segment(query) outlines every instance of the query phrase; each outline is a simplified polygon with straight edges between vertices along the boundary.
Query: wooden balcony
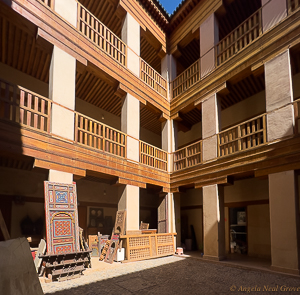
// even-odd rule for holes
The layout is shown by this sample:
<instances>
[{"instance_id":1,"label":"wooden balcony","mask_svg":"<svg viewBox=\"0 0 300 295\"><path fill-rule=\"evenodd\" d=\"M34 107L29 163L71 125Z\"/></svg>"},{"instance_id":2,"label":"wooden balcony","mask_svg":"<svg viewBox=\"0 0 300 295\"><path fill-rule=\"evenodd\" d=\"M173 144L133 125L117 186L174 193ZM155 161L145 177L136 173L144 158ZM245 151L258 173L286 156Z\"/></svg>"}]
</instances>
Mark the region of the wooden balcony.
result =
<instances>
[{"instance_id":1,"label":"wooden balcony","mask_svg":"<svg viewBox=\"0 0 300 295\"><path fill-rule=\"evenodd\" d=\"M167 171L168 167L168 153L165 151L149 144L142 141L140 141L140 163L144 164L151 167L165 171Z\"/></svg>"},{"instance_id":2,"label":"wooden balcony","mask_svg":"<svg viewBox=\"0 0 300 295\"><path fill-rule=\"evenodd\" d=\"M164 97L167 98L167 80L165 79L156 71L148 64L142 59L140 57L140 76L141 80L145 82L147 84L153 89Z\"/></svg>"},{"instance_id":3,"label":"wooden balcony","mask_svg":"<svg viewBox=\"0 0 300 295\"><path fill-rule=\"evenodd\" d=\"M175 98L188 89L200 80L200 59L199 59L187 69L173 80L172 84L172 88L173 98Z\"/></svg>"},{"instance_id":4,"label":"wooden balcony","mask_svg":"<svg viewBox=\"0 0 300 295\"><path fill-rule=\"evenodd\" d=\"M224 38L216 45L216 66L220 65L247 46L262 34L262 11L263 10L259 9Z\"/></svg>"},{"instance_id":5,"label":"wooden balcony","mask_svg":"<svg viewBox=\"0 0 300 295\"><path fill-rule=\"evenodd\" d=\"M46 6L52 9L54 8L54 1L56 0L36 0L42 3Z\"/></svg>"},{"instance_id":6,"label":"wooden balcony","mask_svg":"<svg viewBox=\"0 0 300 295\"><path fill-rule=\"evenodd\" d=\"M50 126L51 110L52 104L50 100L40 95L19 86L17 86L0 79L0 118L20 125L21 126L25 126L28 128L37 130L43 132L50 133Z\"/></svg>"},{"instance_id":7,"label":"wooden balcony","mask_svg":"<svg viewBox=\"0 0 300 295\"><path fill-rule=\"evenodd\" d=\"M174 168L174 172L180 170L187 168L189 168L199 164L202 162L202 140L201 140L194 143L178 150L174 152L173 157Z\"/></svg>"},{"instance_id":8,"label":"wooden balcony","mask_svg":"<svg viewBox=\"0 0 300 295\"><path fill-rule=\"evenodd\" d=\"M78 7L77 28L82 34L93 42L99 48L105 52L121 65L126 66L127 60L127 45L111 31L102 23L90 12L82 5L78 1Z\"/></svg>"}]
</instances>

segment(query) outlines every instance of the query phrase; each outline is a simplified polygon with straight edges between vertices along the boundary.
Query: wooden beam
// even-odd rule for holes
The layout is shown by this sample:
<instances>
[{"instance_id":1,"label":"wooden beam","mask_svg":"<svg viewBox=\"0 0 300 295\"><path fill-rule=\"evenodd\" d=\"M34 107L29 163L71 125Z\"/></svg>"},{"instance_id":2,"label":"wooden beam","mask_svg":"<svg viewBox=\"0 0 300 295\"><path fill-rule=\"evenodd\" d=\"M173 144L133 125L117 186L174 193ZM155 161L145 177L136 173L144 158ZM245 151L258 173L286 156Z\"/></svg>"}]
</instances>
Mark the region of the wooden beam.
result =
<instances>
[{"instance_id":1,"label":"wooden beam","mask_svg":"<svg viewBox=\"0 0 300 295\"><path fill-rule=\"evenodd\" d=\"M124 99L127 93L125 90L124 85L122 83L118 83L118 86L117 86L114 94L119 97L119 98Z\"/></svg>"},{"instance_id":2,"label":"wooden beam","mask_svg":"<svg viewBox=\"0 0 300 295\"><path fill-rule=\"evenodd\" d=\"M113 186L130 185L136 186L141 188L145 188L146 190L146 183L144 183L128 179L122 178L118 178L118 180L114 182Z\"/></svg>"},{"instance_id":3,"label":"wooden beam","mask_svg":"<svg viewBox=\"0 0 300 295\"><path fill-rule=\"evenodd\" d=\"M260 178L268 175L271 174L287 171L292 170L296 170L300 169L300 161L298 162L296 162L283 165L280 165L273 167L257 170L255 172L255 177Z\"/></svg>"},{"instance_id":4,"label":"wooden beam","mask_svg":"<svg viewBox=\"0 0 300 295\"><path fill-rule=\"evenodd\" d=\"M206 92L199 95L197 95L197 98L194 103L194 106L196 106L201 103L206 99L212 95L214 94L218 94L225 95L229 93L228 86L228 82L224 82L220 84Z\"/></svg>"},{"instance_id":5,"label":"wooden beam","mask_svg":"<svg viewBox=\"0 0 300 295\"><path fill-rule=\"evenodd\" d=\"M76 51L71 50L70 47L66 46L66 45L49 34L40 28L38 28L37 35L37 40L39 37L46 40L52 44L63 50L72 56L78 61L84 65L86 66L87 64L87 60L76 52Z\"/></svg>"}]
</instances>

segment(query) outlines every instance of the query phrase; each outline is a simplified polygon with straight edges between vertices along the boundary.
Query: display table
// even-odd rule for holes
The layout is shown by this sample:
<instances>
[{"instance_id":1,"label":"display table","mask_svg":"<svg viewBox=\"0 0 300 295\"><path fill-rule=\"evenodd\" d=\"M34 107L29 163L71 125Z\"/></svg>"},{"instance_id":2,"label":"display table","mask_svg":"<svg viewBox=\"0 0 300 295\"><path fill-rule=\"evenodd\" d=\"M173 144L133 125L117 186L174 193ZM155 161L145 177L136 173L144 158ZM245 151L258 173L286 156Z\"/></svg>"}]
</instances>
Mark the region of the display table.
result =
<instances>
[{"instance_id":1,"label":"display table","mask_svg":"<svg viewBox=\"0 0 300 295\"><path fill-rule=\"evenodd\" d=\"M126 250L125 251L125 261L123 262L130 261L134 261L147 259L166 256L173 255L175 252L175 237L176 233L154 233L150 234L130 235L120 235L120 239L123 241L123 246Z\"/></svg>"}]
</instances>

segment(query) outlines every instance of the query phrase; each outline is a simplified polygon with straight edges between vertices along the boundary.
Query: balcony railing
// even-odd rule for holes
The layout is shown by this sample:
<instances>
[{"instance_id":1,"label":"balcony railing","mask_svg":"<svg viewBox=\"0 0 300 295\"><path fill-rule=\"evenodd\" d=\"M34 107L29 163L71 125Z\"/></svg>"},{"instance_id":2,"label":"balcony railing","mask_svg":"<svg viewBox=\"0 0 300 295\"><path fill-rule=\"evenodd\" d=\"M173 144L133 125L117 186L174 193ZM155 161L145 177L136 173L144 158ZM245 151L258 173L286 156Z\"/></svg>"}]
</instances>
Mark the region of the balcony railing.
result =
<instances>
[{"instance_id":1,"label":"balcony railing","mask_svg":"<svg viewBox=\"0 0 300 295\"><path fill-rule=\"evenodd\" d=\"M259 9L246 20L241 24L234 30L219 42L216 46L216 66L221 64L230 58L239 51L247 46L259 36L262 34L262 26L261 9Z\"/></svg>"},{"instance_id":2,"label":"balcony railing","mask_svg":"<svg viewBox=\"0 0 300 295\"><path fill-rule=\"evenodd\" d=\"M140 57L140 78L147 84L156 91L162 95L162 96L167 97L167 81L156 71L148 64L142 59Z\"/></svg>"},{"instance_id":3,"label":"balcony railing","mask_svg":"<svg viewBox=\"0 0 300 295\"><path fill-rule=\"evenodd\" d=\"M173 98L175 98L188 89L200 80L200 59L199 59L187 69L177 77L173 80L172 85Z\"/></svg>"},{"instance_id":4,"label":"balcony railing","mask_svg":"<svg viewBox=\"0 0 300 295\"><path fill-rule=\"evenodd\" d=\"M290 14L297 10L298 8L299 10L300 4L300 0L289 0L287 1L288 9L288 14Z\"/></svg>"},{"instance_id":5,"label":"balcony railing","mask_svg":"<svg viewBox=\"0 0 300 295\"><path fill-rule=\"evenodd\" d=\"M78 1L78 8L77 29L101 49L122 65L125 66L127 61L126 57L127 53L127 47L125 43L112 32L102 23L90 12L82 5Z\"/></svg>"},{"instance_id":6,"label":"balcony railing","mask_svg":"<svg viewBox=\"0 0 300 295\"><path fill-rule=\"evenodd\" d=\"M173 154L174 170L175 171L181 170L187 168L192 167L201 163L202 161L202 155L201 157L202 151L202 140L201 140L194 143L178 150Z\"/></svg>"},{"instance_id":7,"label":"balcony railing","mask_svg":"<svg viewBox=\"0 0 300 295\"><path fill-rule=\"evenodd\" d=\"M56 0L36 0L42 3L46 6L52 9L54 8L54 1Z\"/></svg>"},{"instance_id":8,"label":"balcony railing","mask_svg":"<svg viewBox=\"0 0 300 295\"><path fill-rule=\"evenodd\" d=\"M0 119L4 119L13 122L18 123L19 125L28 127L32 129L38 130L44 132L50 132L50 124L51 102L50 100L44 97L33 92L18 86L9 83L3 80L0 80Z\"/></svg>"},{"instance_id":9,"label":"balcony railing","mask_svg":"<svg viewBox=\"0 0 300 295\"><path fill-rule=\"evenodd\" d=\"M92 148L113 154L122 157L126 158L126 147L127 135L120 131L106 125L100 122L76 112L75 113L75 142L79 143Z\"/></svg>"},{"instance_id":10,"label":"balcony railing","mask_svg":"<svg viewBox=\"0 0 300 295\"><path fill-rule=\"evenodd\" d=\"M163 150L149 144L142 141L140 141L140 163L150 166L154 168L162 170L167 171L168 156L167 152Z\"/></svg>"},{"instance_id":11,"label":"balcony railing","mask_svg":"<svg viewBox=\"0 0 300 295\"><path fill-rule=\"evenodd\" d=\"M266 137L267 132L266 127L266 114L264 114L259 116L223 131L218 134L218 156L224 156L235 153L241 151L253 148L264 144L267 142Z\"/></svg>"}]
</instances>

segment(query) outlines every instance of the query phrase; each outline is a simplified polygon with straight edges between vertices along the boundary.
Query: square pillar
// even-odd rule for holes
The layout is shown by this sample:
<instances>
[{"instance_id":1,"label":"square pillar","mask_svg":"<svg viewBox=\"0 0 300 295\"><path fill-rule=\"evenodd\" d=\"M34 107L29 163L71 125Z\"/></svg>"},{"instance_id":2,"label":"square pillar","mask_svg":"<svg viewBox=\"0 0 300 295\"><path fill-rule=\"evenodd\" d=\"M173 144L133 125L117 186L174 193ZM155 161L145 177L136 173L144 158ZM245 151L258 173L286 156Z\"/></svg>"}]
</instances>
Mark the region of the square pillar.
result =
<instances>
[{"instance_id":1,"label":"square pillar","mask_svg":"<svg viewBox=\"0 0 300 295\"><path fill-rule=\"evenodd\" d=\"M224 188L216 184L203 187L203 218L204 240L204 258L212 260L221 260L225 258L225 229L224 206Z\"/></svg>"},{"instance_id":2,"label":"square pillar","mask_svg":"<svg viewBox=\"0 0 300 295\"><path fill-rule=\"evenodd\" d=\"M276 173L269 175L269 196L270 216L271 238L271 251L272 267L274 270L287 272L297 274L299 274L299 204L298 195L296 187L296 180L294 170Z\"/></svg>"},{"instance_id":3,"label":"square pillar","mask_svg":"<svg viewBox=\"0 0 300 295\"><path fill-rule=\"evenodd\" d=\"M292 76L289 49L269 61L265 63L265 73L266 95L267 126L267 133L268 141L273 141L284 137L293 135L294 119L293 110L293 106L291 103L293 99Z\"/></svg>"},{"instance_id":4,"label":"square pillar","mask_svg":"<svg viewBox=\"0 0 300 295\"><path fill-rule=\"evenodd\" d=\"M168 82L169 90L168 88L169 98L168 96L169 101L171 100L173 96L172 93L173 93L172 84L171 82L176 78L177 74L177 67L175 58L171 55L169 55L167 54L161 61L161 73L162 77L166 79Z\"/></svg>"},{"instance_id":5,"label":"square pillar","mask_svg":"<svg viewBox=\"0 0 300 295\"><path fill-rule=\"evenodd\" d=\"M274 26L287 16L287 1L277 0L262 0L262 27L263 33L265 32Z\"/></svg>"},{"instance_id":6,"label":"square pillar","mask_svg":"<svg viewBox=\"0 0 300 295\"><path fill-rule=\"evenodd\" d=\"M175 193L174 195L173 193L174 205L174 212L175 212L174 216L175 232L177 233L176 240L176 245L179 247L181 247L181 197L180 193Z\"/></svg>"},{"instance_id":7,"label":"square pillar","mask_svg":"<svg viewBox=\"0 0 300 295\"><path fill-rule=\"evenodd\" d=\"M127 158L135 161L139 163L139 149L140 127L140 104L139 100L134 97L130 94L127 94L122 107L121 114L121 131L127 134L127 148L126 146L127 154Z\"/></svg>"},{"instance_id":8,"label":"square pillar","mask_svg":"<svg viewBox=\"0 0 300 295\"><path fill-rule=\"evenodd\" d=\"M208 74L213 70L214 70L216 66L215 61L216 63L216 57L215 46L219 41L219 31L218 22L215 14L213 12L200 26L200 63L201 79Z\"/></svg>"},{"instance_id":9,"label":"square pillar","mask_svg":"<svg viewBox=\"0 0 300 295\"><path fill-rule=\"evenodd\" d=\"M73 175L74 174L65 172L49 169L48 181L67 184L72 184L73 182Z\"/></svg>"},{"instance_id":10,"label":"square pillar","mask_svg":"<svg viewBox=\"0 0 300 295\"><path fill-rule=\"evenodd\" d=\"M55 0L54 3L54 11L58 13L61 16L67 21L74 26L77 27L77 1L75 0Z\"/></svg>"},{"instance_id":11,"label":"square pillar","mask_svg":"<svg viewBox=\"0 0 300 295\"><path fill-rule=\"evenodd\" d=\"M162 137L161 135L162 141L162 149L168 152L168 172L172 172L173 170L173 152L176 151L178 144L177 137L178 133L178 129L177 122L173 120L167 120L162 123Z\"/></svg>"},{"instance_id":12,"label":"square pillar","mask_svg":"<svg viewBox=\"0 0 300 295\"><path fill-rule=\"evenodd\" d=\"M140 58L139 60L140 52L140 27L137 21L127 12L123 25L121 32L121 38L127 45L127 66L136 76L140 77Z\"/></svg>"},{"instance_id":13,"label":"square pillar","mask_svg":"<svg viewBox=\"0 0 300 295\"><path fill-rule=\"evenodd\" d=\"M52 105L51 120L51 133L70 140L74 140L74 119L75 99L76 65L76 59L54 45L50 67L49 82L49 98L55 103Z\"/></svg>"},{"instance_id":14,"label":"square pillar","mask_svg":"<svg viewBox=\"0 0 300 295\"><path fill-rule=\"evenodd\" d=\"M126 230L138 230L139 228L140 219L139 214L140 208L139 203L140 191L139 187L134 186L130 185L120 186L120 196L118 204L118 210L126 210L126 227L125 225Z\"/></svg>"},{"instance_id":15,"label":"square pillar","mask_svg":"<svg viewBox=\"0 0 300 295\"><path fill-rule=\"evenodd\" d=\"M219 100L217 94L214 94L203 101L202 106L202 129L203 147L202 156L203 162L215 159L218 155L217 135L219 131L220 121L220 105Z\"/></svg>"}]
</instances>

